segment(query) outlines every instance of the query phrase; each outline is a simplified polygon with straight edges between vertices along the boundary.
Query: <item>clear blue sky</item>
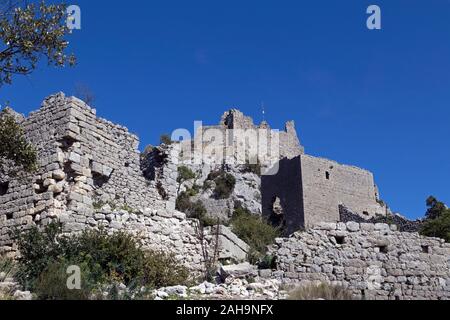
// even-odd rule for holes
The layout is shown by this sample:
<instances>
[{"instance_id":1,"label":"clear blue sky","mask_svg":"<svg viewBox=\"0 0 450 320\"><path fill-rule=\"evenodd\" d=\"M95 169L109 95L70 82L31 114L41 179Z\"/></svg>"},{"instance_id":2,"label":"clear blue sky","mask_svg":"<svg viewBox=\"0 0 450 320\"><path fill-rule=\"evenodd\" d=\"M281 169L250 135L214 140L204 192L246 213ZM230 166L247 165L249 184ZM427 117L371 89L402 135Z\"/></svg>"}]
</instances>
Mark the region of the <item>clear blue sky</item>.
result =
<instances>
[{"instance_id":1,"label":"clear blue sky","mask_svg":"<svg viewBox=\"0 0 450 320\"><path fill-rule=\"evenodd\" d=\"M27 78L15 78L14 85L0 88L0 101L9 101L17 110L26 113L37 108L44 97L60 90L72 95L76 83L82 83L90 87L96 96L95 106L101 116L125 125L141 137L141 146L158 142L161 133L170 132L175 128L192 128L193 120L202 120L206 123L217 123L221 114L230 107L237 107L261 121L260 105L263 100L267 107L267 118L274 128L282 128L285 120L295 119L299 135L309 154L321 156L368 169L374 173L382 195L392 208L412 218L424 216L425 200L431 194L450 204L450 0L386 1L377 0L253 1L178 1L156 0L120 2L72 1L82 7L82 29L70 36L71 49L78 57L78 66L62 70L43 67ZM382 8L382 31L369 31L366 27L366 8L373 3Z\"/></svg>"}]
</instances>

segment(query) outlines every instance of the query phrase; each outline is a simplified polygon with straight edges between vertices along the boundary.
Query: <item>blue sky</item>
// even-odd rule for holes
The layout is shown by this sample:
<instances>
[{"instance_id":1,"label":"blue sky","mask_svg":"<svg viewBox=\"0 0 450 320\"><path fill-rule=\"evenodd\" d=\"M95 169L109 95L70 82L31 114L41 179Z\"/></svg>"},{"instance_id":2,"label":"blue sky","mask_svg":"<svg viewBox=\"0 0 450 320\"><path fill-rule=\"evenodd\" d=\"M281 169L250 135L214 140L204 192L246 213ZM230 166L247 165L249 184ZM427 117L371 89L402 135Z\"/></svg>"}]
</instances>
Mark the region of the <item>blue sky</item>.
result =
<instances>
[{"instance_id":1,"label":"blue sky","mask_svg":"<svg viewBox=\"0 0 450 320\"><path fill-rule=\"evenodd\" d=\"M295 120L299 135L308 153L363 167L373 171L382 196L393 209L411 218L422 217L425 211L425 199L431 194L450 204L450 125L450 0L386 1L377 0L253 1L177 1L157 0L121 2L87 1L71 1L82 8L82 29L70 36L70 49L79 57L76 68L54 69L44 66L29 77L15 77L13 85L0 88L0 102L10 101L15 109L24 113L37 109L45 96L58 91L73 94L77 82L89 86L96 96L95 106L99 115L126 126L141 137L141 146L157 143L161 134L177 128L192 128L194 119L216 124L225 110L236 106L259 122L261 118L260 104L264 101L267 111L267 119L274 128L282 128L286 120ZM380 5L382 12L382 31L369 31L366 27L366 8L372 4Z\"/></svg>"}]
</instances>

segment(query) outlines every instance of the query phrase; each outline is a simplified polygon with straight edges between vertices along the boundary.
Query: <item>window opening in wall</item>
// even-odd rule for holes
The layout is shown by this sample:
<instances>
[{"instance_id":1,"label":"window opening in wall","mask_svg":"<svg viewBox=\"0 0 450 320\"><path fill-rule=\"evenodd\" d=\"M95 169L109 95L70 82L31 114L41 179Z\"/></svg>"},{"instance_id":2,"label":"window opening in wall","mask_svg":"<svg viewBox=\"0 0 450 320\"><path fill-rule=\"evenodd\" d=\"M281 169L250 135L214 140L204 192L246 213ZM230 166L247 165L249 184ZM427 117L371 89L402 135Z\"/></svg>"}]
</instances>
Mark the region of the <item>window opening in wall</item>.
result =
<instances>
[{"instance_id":1,"label":"window opening in wall","mask_svg":"<svg viewBox=\"0 0 450 320\"><path fill-rule=\"evenodd\" d=\"M9 182L0 182L0 196L3 196L7 194L9 187Z\"/></svg>"},{"instance_id":2,"label":"window opening in wall","mask_svg":"<svg viewBox=\"0 0 450 320\"><path fill-rule=\"evenodd\" d=\"M336 243L340 245L346 244L345 243L345 236L335 236Z\"/></svg>"},{"instance_id":3,"label":"window opening in wall","mask_svg":"<svg viewBox=\"0 0 450 320\"><path fill-rule=\"evenodd\" d=\"M425 245L423 245L422 248L422 252L428 254L430 253L430 249L429 246Z\"/></svg>"},{"instance_id":4,"label":"window opening in wall","mask_svg":"<svg viewBox=\"0 0 450 320\"><path fill-rule=\"evenodd\" d=\"M326 175L326 179L329 180L330 180L330 174L327 170Z\"/></svg>"},{"instance_id":5,"label":"window opening in wall","mask_svg":"<svg viewBox=\"0 0 450 320\"><path fill-rule=\"evenodd\" d=\"M271 223L275 226L280 227L283 229L285 224L285 219L284 210L282 206L281 200L280 198L275 196L272 200L271 209L272 213L270 219Z\"/></svg>"},{"instance_id":6,"label":"window opening in wall","mask_svg":"<svg viewBox=\"0 0 450 320\"><path fill-rule=\"evenodd\" d=\"M6 213L6 216L7 220L12 220L13 218L13 213Z\"/></svg>"},{"instance_id":7,"label":"window opening in wall","mask_svg":"<svg viewBox=\"0 0 450 320\"><path fill-rule=\"evenodd\" d=\"M389 252L388 247L389 246L379 246L379 249L381 253L387 254Z\"/></svg>"},{"instance_id":8,"label":"window opening in wall","mask_svg":"<svg viewBox=\"0 0 450 320\"><path fill-rule=\"evenodd\" d=\"M363 214L367 216L369 216L369 213L366 211L364 211Z\"/></svg>"}]
</instances>

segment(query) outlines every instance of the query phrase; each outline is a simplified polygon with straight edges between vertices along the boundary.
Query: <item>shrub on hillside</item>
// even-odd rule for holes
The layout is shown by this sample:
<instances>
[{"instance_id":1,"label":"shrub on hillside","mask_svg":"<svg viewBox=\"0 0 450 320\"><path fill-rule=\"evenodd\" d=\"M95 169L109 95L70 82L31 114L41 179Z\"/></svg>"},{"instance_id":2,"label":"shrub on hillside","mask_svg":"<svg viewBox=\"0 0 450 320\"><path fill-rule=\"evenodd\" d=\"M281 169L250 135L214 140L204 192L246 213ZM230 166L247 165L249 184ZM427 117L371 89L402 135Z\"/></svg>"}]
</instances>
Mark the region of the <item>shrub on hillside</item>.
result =
<instances>
[{"instance_id":1,"label":"shrub on hillside","mask_svg":"<svg viewBox=\"0 0 450 320\"><path fill-rule=\"evenodd\" d=\"M274 227L266 221L260 216L253 215L247 210L238 205L236 205L235 211L231 221L232 230L236 235L250 246L251 250L249 257L250 262L257 263L264 257L267 251L267 247L274 242L275 238L279 237L281 234L279 229Z\"/></svg>"},{"instance_id":2,"label":"shrub on hillside","mask_svg":"<svg viewBox=\"0 0 450 320\"><path fill-rule=\"evenodd\" d=\"M223 170L218 170L210 173L206 181L205 180L204 188L206 189L209 184L210 180L215 182L214 197L216 199L228 199L233 192L236 184L236 180L233 175L228 173Z\"/></svg>"},{"instance_id":3,"label":"shrub on hillside","mask_svg":"<svg viewBox=\"0 0 450 320\"><path fill-rule=\"evenodd\" d=\"M196 176L194 172L192 170L185 166L181 166L179 167L178 168L178 175L177 182L181 184L182 183L196 178Z\"/></svg>"},{"instance_id":4,"label":"shrub on hillside","mask_svg":"<svg viewBox=\"0 0 450 320\"><path fill-rule=\"evenodd\" d=\"M328 284L322 283L324 284L316 285L312 284L308 286L300 287L294 290L289 293L289 300L351 300L355 300L354 296L347 290L342 287L337 286L333 286Z\"/></svg>"},{"instance_id":5,"label":"shrub on hillside","mask_svg":"<svg viewBox=\"0 0 450 320\"><path fill-rule=\"evenodd\" d=\"M79 235L67 236L62 235L61 225L57 223L52 223L40 231L36 227L18 235L18 243L21 256L18 263L18 281L29 290L37 290L39 295L47 299L54 299L67 298L70 293L66 292L60 281L63 276L65 280L68 277L59 271L70 265L79 266L83 271L83 282L87 292L80 292L78 297L84 299L94 286L112 283L122 283L127 286L131 285L146 287L167 286L187 282L188 272L183 266L179 265L171 255L153 251L144 250L133 236L120 232L109 235L104 229L99 231L93 230L85 231Z\"/></svg>"},{"instance_id":6,"label":"shrub on hillside","mask_svg":"<svg viewBox=\"0 0 450 320\"><path fill-rule=\"evenodd\" d=\"M426 201L428 208L426 215L426 219L424 222L420 231L421 235L432 237L436 237L444 239L446 242L450 242L450 209L443 203L439 201L435 198L431 196Z\"/></svg>"},{"instance_id":7,"label":"shrub on hillside","mask_svg":"<svg viewBox=\"0 0 450 320\"><path fill-rule=\"evenodd\" d=\"M193 192L189 190L181 193L177 198L176 203L176 210L180 211L186 214L189 218L198 219L205 226L212 226L216 224L216 221L207 215L207 211L202 201L200 200L194 202L189 198L194 194L190 193Z\"/></svg>"},{"instance_id":8,"label":"shrub on hillside","mask_svg":"<svg viewBox=\"0 0 450 320\"><path fill-rule=\"evenodd\" d=\"M173 142L169 134L165 134L161 135L160 139L160 143L166 145L171 145Z\"/></svg>"},{"instance_id":9,"label":"shrub on hillside","mask_svg":"<svg viewBox=\"0 0 450 320\"><path fill-rule=\"evenodd\" d=\"M0 113L0 173L5 174L14 175L21 171L30 172L34 172L37 168L38 165L37 160L37 153L35 147L27 141L22 126L18 123L13 115L3 109ZM10 161L18 168L11 169L8 161Z\"/></svg>"}]
</instances>

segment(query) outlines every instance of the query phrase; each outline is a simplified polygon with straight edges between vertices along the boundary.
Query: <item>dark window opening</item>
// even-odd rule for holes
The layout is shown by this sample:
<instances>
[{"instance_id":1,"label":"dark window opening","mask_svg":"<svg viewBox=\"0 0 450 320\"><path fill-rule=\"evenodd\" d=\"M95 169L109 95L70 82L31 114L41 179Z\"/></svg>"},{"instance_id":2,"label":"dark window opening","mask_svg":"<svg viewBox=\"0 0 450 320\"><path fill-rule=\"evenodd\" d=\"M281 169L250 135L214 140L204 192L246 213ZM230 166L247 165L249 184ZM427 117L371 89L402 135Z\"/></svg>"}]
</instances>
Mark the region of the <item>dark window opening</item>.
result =
<instances>
[{"instance_id":1,"label":"dark window opening","mask_svg":"<svg viewBox=\"0 0 450 320\"><path fill-rule=\"evenodd\" d=\"M72 169L71 164L70 162L66 162L64 165L64 171L66 174L66 180L69 182L74 182L76 176L76 172Z\"/></svg>"},{"instance_id":2,"label":"dark window opening","mask_svg":"<svg viewBox=\"0 0 450 320\"><path fill-rule=\"evenodd\" d=\"M369 213L366 211L364 211L363 214L367 216L369 216Z\"/></svg>"},{"instance_id":3,"label":"dark window opening","mask_svg":"<svg viewBox=\"0 0 450 320\"><path fill-rule=\"evenodd\" d=\"M271 213L270 221L274 226L283 228L285 223L285 217L284 212L280 198L275 196L272 200L271 209L272 215Z\"/></svg>"},{"instance_id":4,"label":"dark window opening","mask_svg":"<svg viewBox=\"0 0 450 320\"><path fill-rule=\"evenodd\" d=\"M126 168L130 167L130 163L128 162L126 162L125 165L125 167L128 167Z\"/></svg>"},{"instance_id":5,"label":"dark window opening","mask_svg":"<svg viewBox=\"0 0 450 320\"><path fill-rule=\"evenodd\" d=\"M330 174L327 170L326 175L326 179L329 180L330 180Z\"/></svg>"},{"instance_id":6,"label":"dark window opening","mask_svg":"<svg viewBox=\"0 0 450 320\"><path fill-rule=\"evenodd\" d=\"M7 220L12 220L13 218L13 213L6 213L6 216Z\"/></svg>"},{"instance_id":7,"label":"dark window opening","mask_svg":"<svg viewBox=\"0 0 450 320\"><path fill-rule=\"evenodd\" d=\"M9 182L0 182L0 196L3 196L7 194L9 187Z\"/></svg>"},{"instance_id":8,"label":"dark window opening","mask_svg":"<svg viewBox=\"0 0 450 320\"><path fill-rule=\"evenodd\" d=\"M342 245L346 243L346 239L345 236L336 236L334 237L335 239L337 244Z\"/></svg>"},{"instance_id":9,"label":"dark window opening","mask_svg":"<svg viewBox=\"0 0 450 320\"><path fill-rule=\"evenodd\" d=\"M389 246L379 246L379 249L381 253L387 254L389 252L388 247Z\"/></svg>"},{"instance_id":10,"label":"dark window opening","mask_svg":"<svg viewBox=\"0 0 450 320\"><path fill-rule=\"evenodd\" d=\"M46 192L49 189L44 187L44 183L43 180L37 180L35 184L36 185L35 190L34 188L36 194L42 194Z\"/></svg>"},{"instance_id":11,"label":"dark window opening","mask_svg":"<svg viewBox=\"0 0 450 320\"><path fill-rule=\"evenodd\" d=\"M430 249L429 246L425 245L423 245L422 248L422 252L428 254L430 253Z\"/></svg>"},{"instance_id":12,"label":"dark window opening","mask_svg":"<svg viewBox=\"0 0 450 320\"><path fill-rule=\"evenodd\" d=\"M67 152L70 148L72 148L75 142L77 142L78 141L74 138L69 136L67 137L65 137L58 141L60 143L60 147L63 152Z\"/></svg>"},{"instance_id":13,"label":"dark window opening","mask_svg":"<svg viewBox=\"0 0 450 320\"><path fill-rule=\"evenodd\" d=\"M94 172L93 171L92 176L95 188L100 188L109 181L110 177Z\"/></svg>"}]
</instances>

